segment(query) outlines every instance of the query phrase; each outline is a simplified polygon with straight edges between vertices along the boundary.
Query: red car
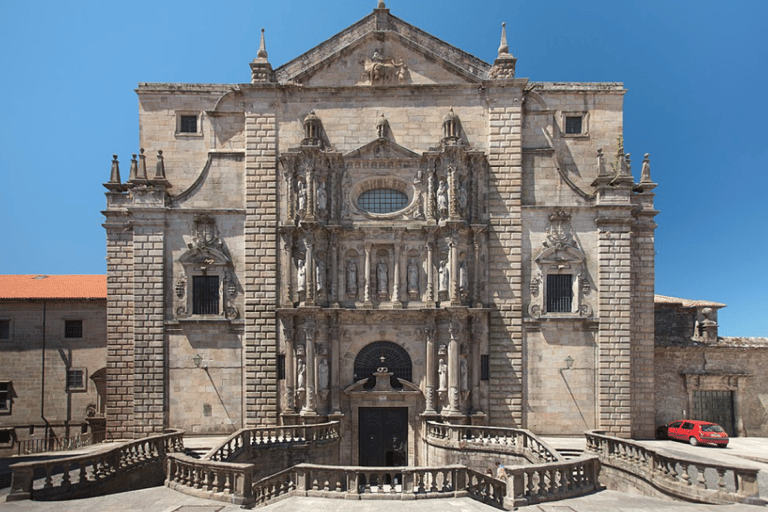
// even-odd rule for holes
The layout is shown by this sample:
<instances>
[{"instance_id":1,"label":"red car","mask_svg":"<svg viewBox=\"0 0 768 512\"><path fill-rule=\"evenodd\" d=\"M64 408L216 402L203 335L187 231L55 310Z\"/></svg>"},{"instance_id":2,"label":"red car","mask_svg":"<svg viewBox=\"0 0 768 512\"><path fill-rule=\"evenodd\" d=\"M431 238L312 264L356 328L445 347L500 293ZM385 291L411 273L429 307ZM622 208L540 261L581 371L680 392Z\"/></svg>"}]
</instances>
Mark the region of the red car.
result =
<instances>
[{"instance_id":1,"label":"red car","mask_svg":"<svg viewBox=\"0 0 768 512\"><path fill-rule=\"evenodd\" d=\"M723 448L727 447L729 440L728 436L724 429L718 424L697 420L676 420L667 425L661 426L656 429L656 439L670 439L688 442L694 446L701 444L711 444Z\"/></svg>"}]
</instances>

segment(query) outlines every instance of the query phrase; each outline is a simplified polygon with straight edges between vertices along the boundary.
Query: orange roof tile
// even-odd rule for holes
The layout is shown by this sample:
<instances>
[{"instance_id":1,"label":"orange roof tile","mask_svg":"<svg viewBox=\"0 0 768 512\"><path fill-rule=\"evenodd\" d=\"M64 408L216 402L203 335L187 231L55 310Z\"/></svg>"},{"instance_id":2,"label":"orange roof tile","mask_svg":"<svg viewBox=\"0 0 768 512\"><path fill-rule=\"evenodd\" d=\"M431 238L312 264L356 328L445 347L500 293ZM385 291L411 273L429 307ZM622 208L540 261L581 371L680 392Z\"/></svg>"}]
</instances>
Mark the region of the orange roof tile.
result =
<instances>
[{"instance_id":1,"label":"orange roof tile","mask_svg":"<svg viewBox=\"0 0 768 512\"><path fill-rule=\"evenodd\" d=\"M106 275L0 275L0 299L77 299L92 298L105 299L107 294L107 282Z\"/></svg>"},{"instance_id":2,"label":"orange roof tile","mask_svg":"<svg viewBox=\"0 0 768 512\"><path fill-rule=\"evenodd\" d=\"M689 308L694 307L706 307L719 308L726 307L726 304L701 300L693 300L660 295L654 295L654 302L657 304L679 304L683 307Z\"/></svg>"}]
</instances>

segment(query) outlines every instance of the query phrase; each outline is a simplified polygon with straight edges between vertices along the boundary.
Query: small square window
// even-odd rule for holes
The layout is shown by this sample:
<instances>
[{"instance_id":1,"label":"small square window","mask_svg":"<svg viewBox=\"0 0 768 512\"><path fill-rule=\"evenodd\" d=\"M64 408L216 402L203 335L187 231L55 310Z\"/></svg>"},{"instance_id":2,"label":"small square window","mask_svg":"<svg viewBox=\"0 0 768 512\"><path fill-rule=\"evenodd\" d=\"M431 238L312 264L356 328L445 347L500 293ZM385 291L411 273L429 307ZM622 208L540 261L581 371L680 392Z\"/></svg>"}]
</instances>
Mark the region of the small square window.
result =
<instances>
[{"instance_id":1,"label":"small square window","mask_svg":"<svg viewBox=\"0 0 768 512\"><path fill-rule=\"evenodd\" d=\"M83 320L65 320L65 329L64 338L83 338Z\"/></svg>"},{"instance_id":2,"label":"small square window","mask_svg":"<svg viewBox=\"0 0 768 512\"><path fill-rule=\"evenodd\" d=\"M6 414L10 413L11 407L11 382L5 381L7 382L0 382L0 413Z\"/></svg>"},{"instance_id":3,"label":"small square window","mask_svg":"<svg viewBox=\"0 0 768 512\"><path fill-rule=\"evenodd\" d=\"M190 133L194 134L198 133L197 119L198 121L197 115L181 115L179 123L179 133Z\"/></svg>"},{"instance_id":4,"label":"small square window","mask_svg":"<svg viewBox=\"0 0 768 512\"><path fill-rule=\"evenodd\" d=\"M0 341L9 341L11 338L11 322L9 319L0 320Z\"/></svg>"},{"instance_id":5,"label":"small square window","mask_svg":"<svg viewBox=\"0 0 768 512\"><path fill-rule=\"evenodd\" d=\"M582 116L565 116L565 134L582 134L583 120Z\"/></svg>"},{"instance_id":6,"label":"small square window","mask_svg":"<svg viewBox=\"0 0 768 512\"><path fill-rule=\"evenodd\" d=\"M67 370L67 389L71 391L76 390L85 390L85 372L83 369L75 368L76 369L71 368Z\"/></svg>"}]
</instances>

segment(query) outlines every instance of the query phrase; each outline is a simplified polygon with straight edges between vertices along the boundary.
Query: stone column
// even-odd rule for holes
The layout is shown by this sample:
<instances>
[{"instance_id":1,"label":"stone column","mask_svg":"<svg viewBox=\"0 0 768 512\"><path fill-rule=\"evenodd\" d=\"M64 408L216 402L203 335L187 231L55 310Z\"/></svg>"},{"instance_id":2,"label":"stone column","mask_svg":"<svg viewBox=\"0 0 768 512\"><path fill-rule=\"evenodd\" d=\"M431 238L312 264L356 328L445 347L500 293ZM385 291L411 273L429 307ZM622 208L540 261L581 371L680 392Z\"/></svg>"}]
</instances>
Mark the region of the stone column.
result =
<instances>
[{"instance_id":1,"label":"stone column","mask_svg":"<svg viewBox=\"0 0 768 512\"><path fill-rule=\"evenodd\" d=\"M364 284L364 307L372 307L371 292L370 288L371 266L371 251L372 247L370 243L366 243L365 247Z\"/></svg>"},{"instance_id":2,"label":"stone column","mask_svg":"<svg viewBox=\"0 0 768 512\"><path fill-rule=\"evenodd\" d=\"M455 165L450 165L448 168L449 203L449 218L452 220L459 220L458 203L457 199L458 195L457 172Z\"/></svg>"},{"instance_id":3,"label":"stone column","mask_svg":"<svg viewBox=\"0 0 768 512\"><path fill-rule=\"evenodd\" d=\"M737 436L741 437L745 436L742 412L741 393L741 378L735 377L736 381L736 385L733 391L733 413L736 432Z\"/></svg>"},{"instance_id":4,"label":"stone column","mask_svg":"<svg viewBox=\"0 0 768 512\"><path fill-rule=\"evenodd\" d=\"M329 245L331 254L331 287L329 301L335 307L339 307L339 281L338 277L339 273L338 252L338 231L334 229L331 232L331 241Z\"/></svg>"},{"instance_id":5,"label":"stone column","mask_svg":"<svg viewBox=\"0 0 768 512\"><path fill-rule=\"evenodd\" d=\"M434 208L435 204L435 178L434 174L433 163L430 163L430 167L427 173L427 177L428 197L426 208L426 215L428 219L435 219L437 216Z\"/></svg>"},{"instance_id":6,"label":"stone column","mask_svg":"<svg viewBox=\"0 0 768 512\"><path fill-rule=\"evenodd\" d=\"M292 259L293 233L287 229L281 232L283 244L282 258L281 267L283 284L282 288L281 301L284 307L290 307L293 305L292 294Z\"/></svg>"},{"instance_id":7,"label":"stone column","mask_svg":"<svg viewBox=\"0 0 768 512\"><path fill-rule=\"evenodd\" d=\"M331 319L330 338L330 354L328 355L330 376L329 383L331 390L331 414L341 414L339 403L340 383L340 347L339 339L340 331L338 314L334 314Z\"/></svg>"},{"instance_id":8,"label":"stone column","mask_svg":"<svg viewBox=\"0 0 768 512\"><path fill-rule=\"evenodd\" d=\"M305 403L301 413L303 415L316 415L316 370L315 349L314 345L315 341L315 325L313 321L307 323L304 328L306 341L306 384Z\"/></svg>"},{"instance_id":9,"label":"stone column","mask_svg":"<svg viewBox=\"0 0 768 512\"><path fill-rule=\"evenodd\" d=\"M310 166L307 170L307 207L306 220L312 221L316 219L315 204L315 199L316 189L314 173L314 168Z\"/></svg>"},{"instance_id":10,"label":"stone column","mask_svg":"<svg viewBox=\"0 0 768 512\"><path fill-rule=\"evenodd\" d=\"M475 307L482 308L483 306L482 300L480 296L480 286L482 279L482 272L480 263L482 248L481 238L483 233L483 228L481 227L474 230L474 265L472 293L472 297Z\"/></svg>"},{"instance_id":11,"label":"stone column","mask_svg":"<svg viewBox=\"0 0 768 512\"><path fill-rule=\"evenodd\" d=\"M449 284L450 302L450 306L460 306L461 302L459 288L459 263L458 236L456 232L454 231L449 242L450 252L450 286Z\"/></svg>"},{"instance_id":12,"label":"stone column","mask_svg":"<svg viewBox=\"0 0 768 512\"><path fill-rule=\"evenodd\" d=\"M286 187L286 215L288 219L293 220L295 215L295 203L297 202L297 198L294 194L293 179L293 172L289 169L285 169L284 174L285 181Z\"/></svg>"},{"instance_id":13,"label":"stone column","mask_svg":"<svg viewBox=\"0 0 768 512\"><path fill-rule=\"evenodd\" d=\"M430 240L427 244L427 279L426 304L427 307L435 307L434 294L434 262L433 258L434 250L434 243Z\"/></svg>"},{"instance_id":14,"label":"stone column","mask_svg":"<svg viewBox=\"0 0 768 512\"><path fill-rule=\"evenodd\" d=\"M471 357L471 371L472 375L471 382L471 392L470 397L472 413L483 410L480 401L480 384L481 362L481 343L483 332L483 327L480 314L472 317L471 339L469 343L470 351L469 357Z\"/></svg>"},{"instance_id":15,"label":"stone column","mask_svg":"<svg viewBox=\"0 0 768 512\"><path fill-rule=\"evenodd\" d=\"M295 412L295 392L296 384L294 342L294 330L291 318L283 318L283 331L285 354L285 387L286 391L283 402L282 407L283 412Z\"/></svg>"},{"instance_id":16,"label":"stone column","mask_svg":"<svg viewBox=\"0 0 768 512\"><path fill-rule=\"evenodd\" d=\"M460 328L453 319L449 325L449 332L450 338L448 346L448 376L449 398L449 405L448 409L452 413L459 411L459 359L460 353L458 340Z\"/></svg>"},{"instance_id":17,"label":"stone column","mask_svg":"<svg viewBox=\"0 0 768 512\"><path fill-rule=\"evenodd\" d=\"M426 391L425 396L426 400L425 413L435 413L434 395L435 385L435 354L434 341L436 332L434 322L430 319L427 327L423 331L426 342L425 366L426 378Z\"/></svg>"},{"instance_id":18,"label":"stone column","mask_svg":"<svg viewBox=\"0 0 768 512\"><path fill-rule=\"evenodd\" d=\"M314 248L313 233L308 233L305 242L306 253L305 260L305 278L306 282L305 289L305 304L308 306L314 306L316 303L315 299L316 295L315 271L313 250Z\"/></svg>"}]
</instances>

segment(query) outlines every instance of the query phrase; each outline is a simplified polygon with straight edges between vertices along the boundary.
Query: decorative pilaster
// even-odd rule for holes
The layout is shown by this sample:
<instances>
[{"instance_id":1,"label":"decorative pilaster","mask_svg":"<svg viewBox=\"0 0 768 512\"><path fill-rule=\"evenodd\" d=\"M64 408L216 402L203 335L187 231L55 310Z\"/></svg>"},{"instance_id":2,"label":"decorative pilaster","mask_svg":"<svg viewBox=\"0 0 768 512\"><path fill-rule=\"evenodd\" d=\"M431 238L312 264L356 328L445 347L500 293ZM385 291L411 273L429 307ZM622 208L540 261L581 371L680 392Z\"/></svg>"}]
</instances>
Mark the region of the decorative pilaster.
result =
<instances>
[{"instance_id":1,"label":"decorative pilaster","mask_svg":"<svg viewBox=\"0 0 768 512\"><path fill-rule=\"evenodd\" d=\"M304 328L306 348L306 384L305 401L301 413L302 416L313 416L317 414L316 410L317 406L316 397L316 368L315 347L316 325L311 321L306 324Z\"/></svg>"},{"instance_id":2,"label":"decorative pilaster","mask_svg":"<svg viewBox=\"0 0 768 512\"><path fill-rule=\"evenodd\" d=\"M461 306L460 286L459 257L458 234L455 230L451 236L449 243L450 253L450 306Z\"/></svg>"},{"instance_id":3,"label":"decorative pilaster","mask_svg":"<svg viewBox=\"0 0 768 512\"><path fill-rule=\"evenodd\" d=\"M296 382L295 367L296 363L295 356L293 319L287 317L282 319L283 327L283 342L285 353L285 391L282 403L282 408L283 412L292 413L295 411L295 399Z\"/></svg>"},{"instance_id":4,"label":"decorative pilaster","mask_svg":"<svg viewBox=\"0 0 768 512\"><path fill-rule=\"evenodd\" d=\"M435 350L434 343L436 332L433 320L429 319L427 327L423 328L423 334L426 341L425 368L426 377L425 396L426 401L425 410L425 414L436 414L434 396L435 388Z\"/></svg>"},{"instance_id":5,"label":"decorative pilaster","mask_svg":"<svg viewBox=\"0 0 768 512\"><path fill-rule=\"evenodd\" d=\"M459 342L458 340L460 328L453 319L449 325L448 364L448 385L449 389L448 404L448 410L449 414L453 414L458 413L460 404L459 400L460 382Z\"/></svg>"},{"instance_id":6,"label":"decorative pilaster","mask_svg":"<svg viewBox=\"0 0 768 512\"><path fill-rule=\"evenodd\" d=\"M371 249L372 247L370 243L366 243L364 247L365 247L364 283L364 308L372 308L371 289Z\"/></svg>"},{"instance_id":7,"label":"decorative pilaster","mask_svg":"<svg viewBox=\"0 0 768 512\"><path fill-rule=\"evenodd\" d=\"M434 242L428 240L427 245L427 289L425 303L426 307L432 308L435 307L434 292Z\"/></svg>"}]
</instances>

